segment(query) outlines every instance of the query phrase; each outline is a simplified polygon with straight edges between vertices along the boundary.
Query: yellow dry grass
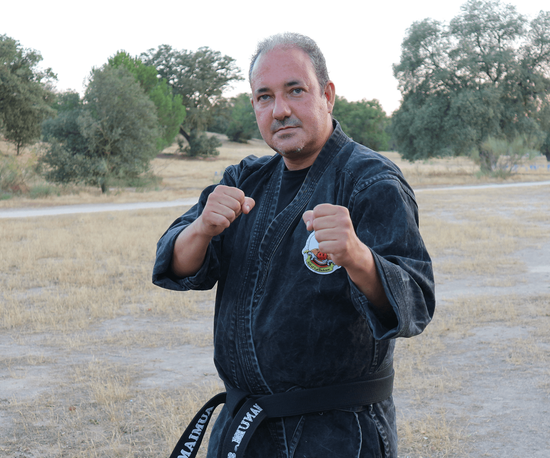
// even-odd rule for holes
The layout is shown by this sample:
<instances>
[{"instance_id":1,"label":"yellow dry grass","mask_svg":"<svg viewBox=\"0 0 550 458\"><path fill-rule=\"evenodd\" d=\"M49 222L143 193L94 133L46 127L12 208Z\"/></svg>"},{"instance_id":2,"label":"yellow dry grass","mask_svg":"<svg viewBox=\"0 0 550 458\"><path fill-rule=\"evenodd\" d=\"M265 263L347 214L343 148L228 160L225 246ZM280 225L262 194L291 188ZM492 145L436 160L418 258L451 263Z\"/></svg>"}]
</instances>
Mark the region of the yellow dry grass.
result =
<instances>
[{"instance_id":1,"label":"yellow dry grass","mask_svg":"<svg viewBox=\"0 0 550 458\"><path fill-rule=\"evenodd\" d=\"M421 230L431 255L436 258L436 269L439 275L462 276L476 274L502 274L507 271L516 272L524 267L522 263L509 254L527 246L536 246L539 241L547 240L548 228L541 224L548 221L547 201L544 197L546 188L533 187L519 191L515 188L491 189L437 192L438 191L418 192L419 205L422 209L421 222ZM529 199L529 208L525 208L525 199Z\"/></svg>"},{"instance_id":2,"label":"yellow dry grass","mask_svg":"<svg viewBox=\"0 0 550 458\"><path fill-rule=\"evenodd\" d=\"M31 396L0 397L2 411L6 405L13 418L8 437L0 433L0 457L38 449L45 456L137 456L167 455L184 423L192 418L192 412L210 391L220 391L220 386L202 383L195 390L192 386L169 389L139 389L136 385L151 369L128 359L128 355L151 349L166 351L190 346L211 348L212 292L184 295L162 290L153 286L150 281L156 241L170 223L184 209L171 209L18 220L2 220L0 224L0 330L8 340L2 342L16 348L28 349L30 341L38 352L24 357L0 357L0 379L32 381L36 370L51 371L57 374L50 390Z\"/></svg>"}]
</instances>

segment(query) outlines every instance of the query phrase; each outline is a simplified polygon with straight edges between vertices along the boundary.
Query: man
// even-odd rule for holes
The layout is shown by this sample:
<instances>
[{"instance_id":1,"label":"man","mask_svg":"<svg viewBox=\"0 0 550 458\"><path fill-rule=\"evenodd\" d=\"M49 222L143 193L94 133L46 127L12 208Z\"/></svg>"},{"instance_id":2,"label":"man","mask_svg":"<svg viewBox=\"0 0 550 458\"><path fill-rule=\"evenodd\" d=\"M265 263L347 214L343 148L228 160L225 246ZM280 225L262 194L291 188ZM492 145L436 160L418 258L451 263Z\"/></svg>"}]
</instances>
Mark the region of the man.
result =
<instances>
[{"instance_id":1,"label":"man","mask_svg":"<svg viewBox=\"0 0 550 458\"><path fill-rule=\"evenodd\" d=\"M153 283L173 290L210 289L217 283L214 335L216 368L227 389L227 401L212 431L208 457L243 455L247 457L397 457L397 443L394 406L391 391L394 338L418 335L432 318L435 305L431 262L418 231L418 216L414 195L398 168L389 160L350 140L332 117L336 88L328 78L323 55L313 41L296 33L274 36L261 43L250 65L251 100L263 139L278 155L260 158L250 157L227 169L220 184L206 188L197 205L173 223L159 241ZM174 456L189 456L195 444L182 437ZM197 415L198 426L208 409Z\"/></svg>"}]
</instances>

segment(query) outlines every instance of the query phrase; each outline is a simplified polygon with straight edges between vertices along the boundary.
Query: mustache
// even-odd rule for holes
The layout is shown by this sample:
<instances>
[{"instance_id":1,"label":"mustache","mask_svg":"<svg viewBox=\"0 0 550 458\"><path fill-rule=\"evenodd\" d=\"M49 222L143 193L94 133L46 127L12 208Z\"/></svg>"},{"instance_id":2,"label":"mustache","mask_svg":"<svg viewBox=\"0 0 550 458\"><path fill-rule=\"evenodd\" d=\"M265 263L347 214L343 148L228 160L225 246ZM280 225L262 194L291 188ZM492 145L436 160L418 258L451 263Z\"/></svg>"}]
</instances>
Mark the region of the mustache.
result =
<instances>
[{"instance_id":1,"label":"mustache","mask_svg":"<svg viewBox=\"0 0 550 458\"><path fill-rule=\"evenodd\" d=\"M302 124L300 120L296 118L290 117L291 118L286 118L282 120L276 120L278 119L273 120L272 124L271 125L271 131L274 133L282 128L289 127L300 127Z\"/></svg>"}]
</instances>

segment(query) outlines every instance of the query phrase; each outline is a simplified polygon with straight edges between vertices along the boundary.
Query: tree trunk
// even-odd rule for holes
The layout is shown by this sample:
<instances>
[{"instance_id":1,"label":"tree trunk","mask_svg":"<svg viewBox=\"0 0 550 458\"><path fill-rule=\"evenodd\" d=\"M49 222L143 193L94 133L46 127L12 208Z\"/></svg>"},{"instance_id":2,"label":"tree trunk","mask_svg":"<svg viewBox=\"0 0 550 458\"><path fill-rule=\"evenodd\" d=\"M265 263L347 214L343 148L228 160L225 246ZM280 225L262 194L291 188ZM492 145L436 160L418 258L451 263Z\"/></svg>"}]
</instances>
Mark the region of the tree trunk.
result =
<instances>
[{"instance_id":1,"label":"tree trunk","mask_svg":"<svg viewBox=\"0 0 550 458\"><path fill-rule=\"evenodd\" d=\"M190 140L190 136L180 125L179 132L185 139L186 139L189 144Z\"/></svg>"},{"instance_id":2,"label":"tree trunk","mask_svg":"<svg viewBox=\"0 0 550 458\"><path fill-rule=\"evenodd\" d=\"M108 185L108 181L107 177L104 177L100 179L100 185L102 192L102 194L104 194L108 193L109 189Z\"/></svg>"}]
</instances>

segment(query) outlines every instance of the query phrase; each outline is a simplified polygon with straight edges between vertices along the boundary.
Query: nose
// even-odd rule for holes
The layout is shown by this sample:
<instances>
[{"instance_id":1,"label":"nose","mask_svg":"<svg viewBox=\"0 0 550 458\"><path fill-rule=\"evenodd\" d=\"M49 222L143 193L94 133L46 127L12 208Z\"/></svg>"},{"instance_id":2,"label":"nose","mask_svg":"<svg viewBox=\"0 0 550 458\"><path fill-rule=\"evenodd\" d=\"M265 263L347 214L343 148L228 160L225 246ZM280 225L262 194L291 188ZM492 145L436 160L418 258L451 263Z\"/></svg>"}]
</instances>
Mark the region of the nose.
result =
<instances>
[{"instance_id":1,"label":"nose","mask_svg":"<svg viewBox=\"0 0 550 458\"><path fill-rule=\"evenodd\" d=\"M291 116L291 112L290 107L287 102L283 96L276 96L273 107L273 118L277 119L277 120L281 121Z\"/></svg>"}]
</instances>

